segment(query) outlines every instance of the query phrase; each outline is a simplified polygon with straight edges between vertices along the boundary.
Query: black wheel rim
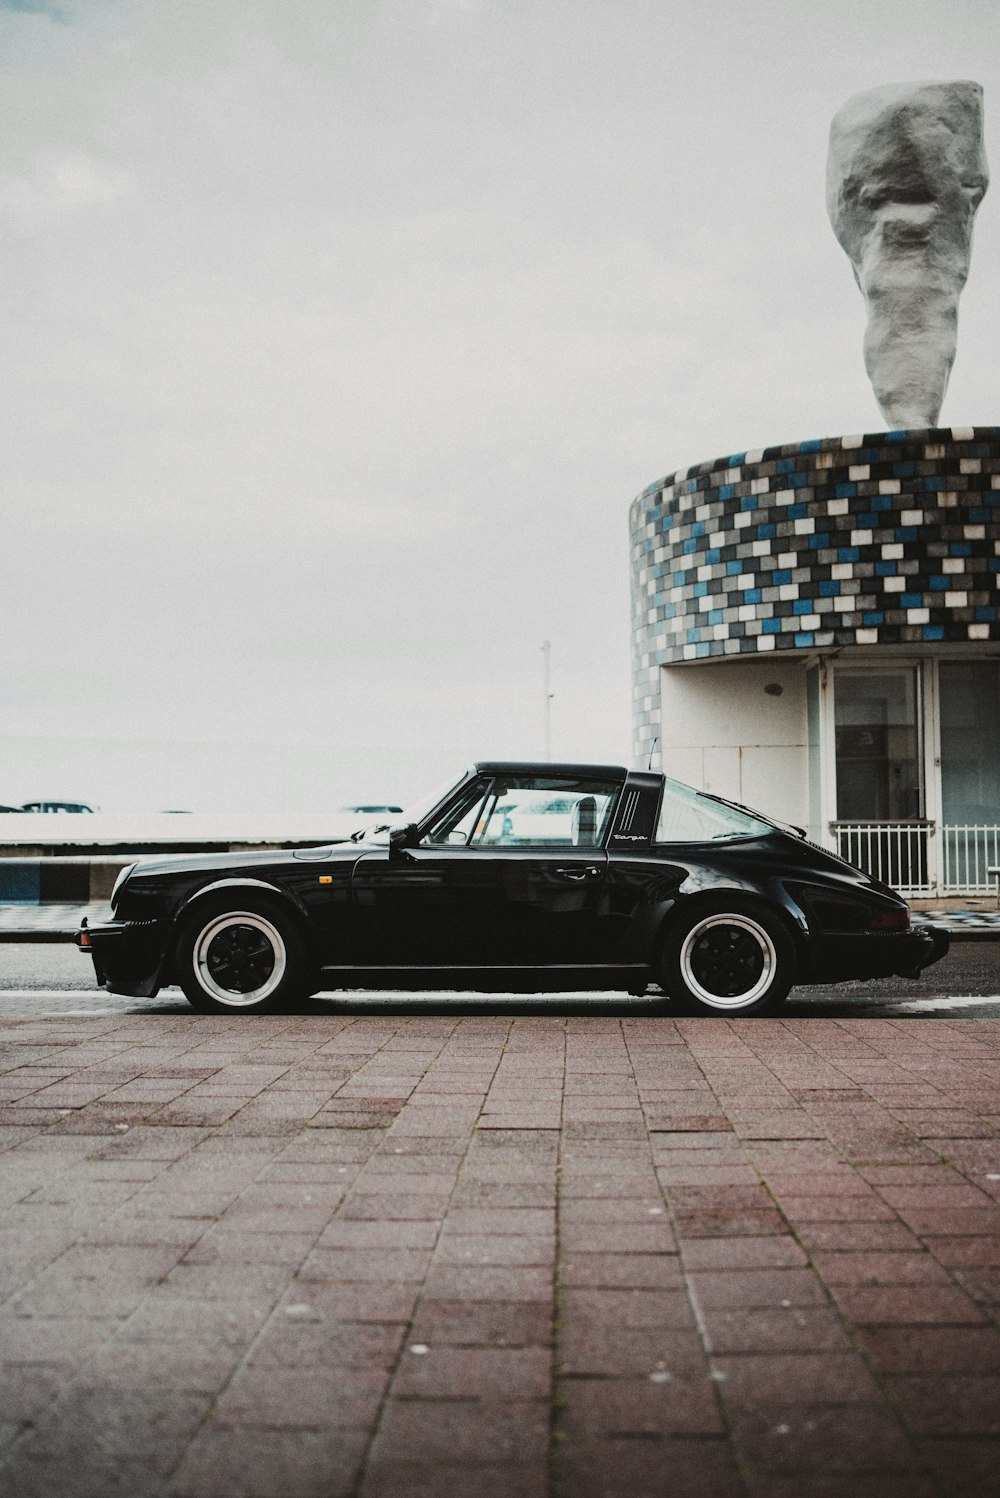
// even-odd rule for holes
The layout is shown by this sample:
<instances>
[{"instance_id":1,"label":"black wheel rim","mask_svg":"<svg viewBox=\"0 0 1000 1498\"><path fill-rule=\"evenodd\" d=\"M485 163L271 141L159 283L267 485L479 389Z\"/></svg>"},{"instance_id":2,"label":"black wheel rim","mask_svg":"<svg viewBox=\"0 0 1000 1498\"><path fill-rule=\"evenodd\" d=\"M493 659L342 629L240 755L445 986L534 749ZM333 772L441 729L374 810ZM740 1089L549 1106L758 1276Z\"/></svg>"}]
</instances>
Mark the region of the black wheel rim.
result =
<instances>
[{"instance_id":1,"label":"black wheel rim","mask_svg":"<svg viewBox=\"0 0 1000 1498\"><path fill-rule=\"evenodd\" d=\"M275 964L275 953L270 941L264 933L248 925L233 925L225 928L213 938L208 947L206 958L207 967L214 981L222 988L237 994L245 994L261 989L273 972Z\"/></svg>"}]
</instances>

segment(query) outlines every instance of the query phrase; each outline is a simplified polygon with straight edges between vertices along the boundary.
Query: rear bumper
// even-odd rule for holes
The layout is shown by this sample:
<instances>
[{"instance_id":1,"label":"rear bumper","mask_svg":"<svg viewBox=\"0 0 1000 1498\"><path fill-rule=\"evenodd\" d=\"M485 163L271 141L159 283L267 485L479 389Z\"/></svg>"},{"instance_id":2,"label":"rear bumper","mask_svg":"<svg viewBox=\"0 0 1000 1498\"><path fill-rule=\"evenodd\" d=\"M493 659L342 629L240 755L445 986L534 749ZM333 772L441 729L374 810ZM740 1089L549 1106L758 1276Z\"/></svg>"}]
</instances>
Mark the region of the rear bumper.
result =
<instances>
[{"instance_id":1,"label":"rear bumper","mask_svg":"<svg viewBox=\"0 0 1000 1498\"><path fill-rule=\"evenodd\" d=\"M135 997L153 997L163 982L165 959L163 935L158 922L110 922L88 925L85 918L75 937L77 947L92 958L98 984L110 992Z\"/></svg>"},{"instance_id":2,"label":"rear bumper","mask_svg":"<svg viewBox=\"0 0 1000 1498\"><path fill-rule=\"evenodd\" d=\"M950 945L948 932L933 929L911 930L897 932L868 932L819 936L811 944L812 983L871 979L893 976L913 978L946 955Z\"/></svg>"}]
</instances>

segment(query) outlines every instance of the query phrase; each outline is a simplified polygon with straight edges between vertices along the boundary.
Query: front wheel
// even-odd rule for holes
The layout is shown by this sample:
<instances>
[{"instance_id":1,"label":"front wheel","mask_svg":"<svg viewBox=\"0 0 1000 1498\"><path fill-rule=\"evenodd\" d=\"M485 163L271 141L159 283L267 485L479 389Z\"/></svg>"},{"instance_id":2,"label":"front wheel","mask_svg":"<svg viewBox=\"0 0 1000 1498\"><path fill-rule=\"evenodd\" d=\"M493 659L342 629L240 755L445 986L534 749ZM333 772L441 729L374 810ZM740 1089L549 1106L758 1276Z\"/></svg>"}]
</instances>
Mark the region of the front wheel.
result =
<instances>
[{"instance_id":1,"label":"front wheel","mask_svg":"<svg viewBox=\"0 0 1000 1498\"><path fill-rule=\"evenodd\" d=\"M182 927L175 950L176 978L193 1008L206 1013L266 1013L302 996L306 987L304 947L286 913L270 901L253 898L235 904L214 902L194 911Z\"/></svg>"},{"instance_id":2,"label":"front wheel","mask_svg":"<svg viewBox=\"0 0 1000 1498\"><path fill-rule=\"evenodd\" d=\"M779 917L753 903L734 900L699 909L668 936L663 953L663 986L675 1005L690 1013L729 1016L767 1013L777 1008L787 995L795 979L795 951L793 938Z\"/></svg>"}]
</instances>

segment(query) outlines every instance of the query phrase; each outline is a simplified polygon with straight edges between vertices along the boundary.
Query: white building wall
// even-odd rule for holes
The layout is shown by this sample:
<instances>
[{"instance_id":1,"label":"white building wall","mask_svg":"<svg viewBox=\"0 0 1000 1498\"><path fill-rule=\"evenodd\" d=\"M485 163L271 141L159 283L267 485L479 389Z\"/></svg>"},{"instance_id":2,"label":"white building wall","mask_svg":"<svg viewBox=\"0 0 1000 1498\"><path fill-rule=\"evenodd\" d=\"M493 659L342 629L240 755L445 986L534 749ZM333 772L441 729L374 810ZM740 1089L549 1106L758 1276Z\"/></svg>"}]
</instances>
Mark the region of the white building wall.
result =
<instances>
[{"instance_id":1,"label":"white building wall","mask_svg":"<svg viewBox=\"0 0 1000 1498\"><path fill-rule=\"evenodd\" d=\"M756 662L743 657L737 662L664 666L660 672L660 740L658 757L665 773L694 786L743 803L778 818L805 826L809 822L806 687L806 674L802 660Z\"/></svg>"}]
</instances>

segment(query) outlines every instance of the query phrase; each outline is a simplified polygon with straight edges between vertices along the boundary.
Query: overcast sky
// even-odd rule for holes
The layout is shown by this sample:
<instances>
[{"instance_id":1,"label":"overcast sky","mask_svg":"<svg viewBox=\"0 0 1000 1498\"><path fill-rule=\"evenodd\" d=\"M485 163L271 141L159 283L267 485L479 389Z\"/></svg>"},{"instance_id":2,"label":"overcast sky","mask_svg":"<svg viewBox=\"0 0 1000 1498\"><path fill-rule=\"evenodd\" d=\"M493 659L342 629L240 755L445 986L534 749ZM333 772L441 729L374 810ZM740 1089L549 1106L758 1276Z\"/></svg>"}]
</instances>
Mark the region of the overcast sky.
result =
<instances>
[{"instance_id":1,"label":"overcast sky","mask_svg":"<svg viewBox=\"0 0 1000 1498\"><path fill-rule=\"evenodd\" d=\"M553 755L629 759L628 502L665 472L736 450L884 426L862 365L863 302L824 212L828 122L849 95L890 81L970 77L985 85L988 153L1000 176L1000 6L989 0L456 0L0 0L0 380L0 802L57 794L115 806L302 809L375 796L406 800L473 757L541 755L544 745L542 641L551 640ZM981 205L945 424L1000 422L1000 183Z\"/></svg>"}]
</instances>

